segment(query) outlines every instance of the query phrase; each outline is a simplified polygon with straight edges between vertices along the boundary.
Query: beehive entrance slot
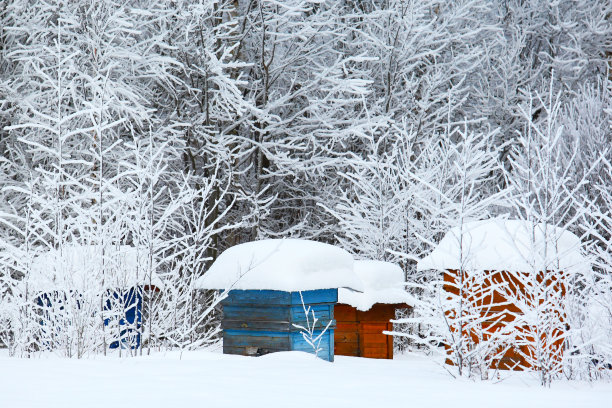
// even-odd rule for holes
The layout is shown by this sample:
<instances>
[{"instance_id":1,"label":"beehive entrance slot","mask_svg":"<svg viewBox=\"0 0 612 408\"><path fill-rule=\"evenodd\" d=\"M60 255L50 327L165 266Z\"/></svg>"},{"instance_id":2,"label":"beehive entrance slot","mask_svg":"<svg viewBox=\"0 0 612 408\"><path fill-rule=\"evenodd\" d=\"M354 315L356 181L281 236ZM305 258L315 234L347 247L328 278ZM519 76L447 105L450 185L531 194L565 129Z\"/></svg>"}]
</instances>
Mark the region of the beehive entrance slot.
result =
<instances>
[{"instance_id":1,"label":"beehive entrance slot","mask_svg":"<svg viewBox=\"0 0 612 408\"><path fill-rule=\"evenodd\" d=\"M248 346L247 348L246 346L246 355L251 356L260 356L271 353L269 352L271 351L265 348Z\"/></svg>"}]
</instances>

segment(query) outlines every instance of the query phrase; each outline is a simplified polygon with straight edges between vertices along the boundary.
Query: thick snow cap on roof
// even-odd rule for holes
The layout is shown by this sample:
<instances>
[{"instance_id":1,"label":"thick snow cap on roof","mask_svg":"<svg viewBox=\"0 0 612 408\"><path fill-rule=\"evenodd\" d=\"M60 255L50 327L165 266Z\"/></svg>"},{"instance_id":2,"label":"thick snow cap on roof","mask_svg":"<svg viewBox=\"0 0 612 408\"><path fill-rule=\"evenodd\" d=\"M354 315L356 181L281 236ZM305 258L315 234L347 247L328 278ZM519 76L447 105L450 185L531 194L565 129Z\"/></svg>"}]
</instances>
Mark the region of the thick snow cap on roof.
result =
<instances>
[{"instance_id":1,"label":"thick snow cap on roof","mask_svg":"<svg viewBox=\"0 0 612 408\"><path fill-rule=\"evenodd\" d=\"M462 229L455 227L446 234L437 247L427 256L417 263L417 270L435 269L442 270L450 269L516 271L525 272L547 270L562 270L568 273L586 273L591 270L588 261L582 256L580 239L572 233L563 229L544 224L534 224L528 221L500 219L487 220L465 223Z\"/></svg>"},{"instance_id":2,"label":"thick snow cap on roof","mask_svg":"<svg viewBox=\"0 0 612 408\"><path fill-rule=\"evenodd\" d=\"M371 260L363 260L354 262L354 271L363 283L364 287L362 293L346 289L339 289L338 296L338 303L347 304L360 310L365 311L369 310L374 304L379 303L388 304L405 303L412 304L412 298L404 289L404 274L400 267L395 264L387 262Z\"/></svg>"},{"instance_id":3,"label":"thick snow cap on roof","mask_svg":"<svg viewBox=\"0 0 612 408\"><path fill-rule=\"evenodd\" d=\"M228 249L221 254L204 276L197 280L196 287L204 289L224 289L296 291L348 287L357 290L362 290L362 283L353 271L353 257L343 249L327 244L307 240L293 239L271 239L251 242L237 245Z\"/></svg>"},{"instance_id":4,"label":"thick snow cap on roof","mask_svg":"<svg viewBox=\"0 0 612 408\"><path fill-rule=\"evenodd\" d=\"M157 287L164 287L156 273L151 276L152 280L142 267L146 265L147 253L143 250L139 251L135 248L130 246L109 246L104 249L104 257L100 246L94 245L70 245L62 248L61 252L57 250L51 250L38 256L33 260L30 271L25 281L31 291L46 292L57 290L72 290L84 292L90 290L117 289L128 289L132 287L152 284Z\"/></svg>"}]
</instances>

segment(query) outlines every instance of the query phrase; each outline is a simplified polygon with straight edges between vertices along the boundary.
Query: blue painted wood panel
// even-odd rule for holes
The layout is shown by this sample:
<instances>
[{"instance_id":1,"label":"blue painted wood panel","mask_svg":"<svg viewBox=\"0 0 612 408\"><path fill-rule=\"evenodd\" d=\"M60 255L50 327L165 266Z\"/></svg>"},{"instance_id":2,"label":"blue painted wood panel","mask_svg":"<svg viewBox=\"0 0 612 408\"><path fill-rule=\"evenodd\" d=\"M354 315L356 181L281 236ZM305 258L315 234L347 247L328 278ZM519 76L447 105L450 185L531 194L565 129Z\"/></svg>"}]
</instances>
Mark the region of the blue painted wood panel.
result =
<instances>
[{"instance_id":1,"label":"blue painted wood panel","mask_svg":"<svg viewBox=\"0 0 612 408\"><path fill-rule=\"evenodd\" d=\"M317 356L325 360L330 361L334 361L334 330L328 329L323 335L318 343L318 351ZM291 350L303 351L311 353L314 353L313 348L304 338L301 332L291 334ZM315 339L321 332L321 330L316 330L313 335Z\"/></svg>"},{"instance_id":2,"label":"blue painted wood panel","mask_svg":"<svg viewBox=\"0 0 612 408\"><path fill-rule=\"evenodd\" d=\"M119 292L115 291L111 293L112 298L107 301L105 306L105 310L112 310L113 307L111 301L115 303L120 302L125 312L125 316L119 320L119 325L126 327L120 330L119 338L109 343L109 348L113 349L118 348L125 348L138 349L141 343L140 334L140 328L142 321L142 289L135 287L125 291ZM104 324L109 325L109 319L105 319Z\"/></svg>"},{"instance_id":3,"label":"blue painted wood panel","mask_svg":"<svg viewBox=\"0 0 612 408\"><path fill-rule=\"evenodd\" d=\"M118 323L121 328L119 333L112 332L108 335L116 337L109 341L109 348L113 349L118 348L139 348L141 343L140 334L140 329L142 322L142 288L135 287L125 290L109 290L106 294L107 299L104 306L104 311L109 311L116 310L119 306L125 313L119 317ZM59 310L63 310L69 295L76 300L76 307L81 308L81 295L73 291L66 292L58 291L40 294L35 300L42 313L46 313L44 309L54 307ZM108 326L112 320L106 318L103 325ZM44 325L43 320L39 324Z\"/></svg>"},{"instance_id":4,"label":"blue painted wood panel","mask_svg":"<svg viewBox=\"0 0 612 408\"><path fill-rule=\"evenodd\" d=\"M289 292L266 290L234 290L229 292L227 298L222 301L223 315L222 323L224 343L224 353L256 356L278 351L298 350L314 353L313 348L304 339L299 328L293 325L306 326L306 318L299 292ZM335 319L333 314L334 306L337 301L337 289L325 289L323 290L303 291L302 295L305 305L313 310L317 319L315 330L315 337L330 323L328 330L322 335L318 356L329 361L333 361ZM312 324L312 314L309 317Z\"/></svg>"}]
</instances>

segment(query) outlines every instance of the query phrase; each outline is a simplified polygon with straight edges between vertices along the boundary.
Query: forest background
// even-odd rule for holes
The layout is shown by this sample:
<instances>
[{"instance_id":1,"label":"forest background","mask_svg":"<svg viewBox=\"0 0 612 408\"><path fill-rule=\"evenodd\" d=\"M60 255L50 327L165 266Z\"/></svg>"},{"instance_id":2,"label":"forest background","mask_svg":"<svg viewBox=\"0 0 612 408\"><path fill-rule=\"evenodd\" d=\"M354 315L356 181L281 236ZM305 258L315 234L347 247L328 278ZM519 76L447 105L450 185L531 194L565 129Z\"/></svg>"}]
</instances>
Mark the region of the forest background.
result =
<instances>
[{"instance_id":1,"label":"forest background","mask_svg":"<svg viewBox=\"0 0 612 408\"><path fill-rule=\"evenodd\" d=\"M193 285L219 253L232 245L261 238L298 237L338 244L359 258L391 261L402 266L408 282L421 284L433 279L430 272L417 273L414 262L430 252L446 231L466 221L504 216L564 227L580 237L595 273L585 285L602 295L600 305L612 315L612 213L612 6L605 0L548 1L486 0L439 1L320 0L144 1L89 0L51 1L2 0L0 6L0 230L2 321L14 354L27 354L43 345L38 322L26 324L28 293L19 286L40 254L77 245L101 247L102 255L92 266L91 276L114 276L103 248L129 246L139 249L144 276L159 275L167 285L159 299L149 299L150 324L143 333L149 345L196 347L214 338L219 325L201 325L214 308L214 295L204 293L194 300ZM98 327L78 346L67 332L57 346L68 355L83 355L100 349L100 317L82 327ZM95 293L92 308L104 309ZM586 303L577 314L589 313ZM195 314L194 303L204 308Z\"/></svg>"}]
</instances>

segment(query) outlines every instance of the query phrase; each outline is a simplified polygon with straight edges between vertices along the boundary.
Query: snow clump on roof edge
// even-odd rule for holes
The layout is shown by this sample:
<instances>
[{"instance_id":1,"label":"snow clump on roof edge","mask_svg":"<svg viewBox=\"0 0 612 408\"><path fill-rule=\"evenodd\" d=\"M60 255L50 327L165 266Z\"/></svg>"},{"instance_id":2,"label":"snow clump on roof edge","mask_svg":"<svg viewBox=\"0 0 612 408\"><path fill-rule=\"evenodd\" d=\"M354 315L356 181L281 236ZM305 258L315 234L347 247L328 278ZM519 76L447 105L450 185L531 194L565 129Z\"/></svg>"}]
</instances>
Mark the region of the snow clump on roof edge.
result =
<instances>
[{"instance_id":1,"label":"snow clump on roof edge","mask_svg":"<svg viewBox=\"0 0 612 408\"><path fill-rule=\"evenodd\" d=\"M413 304L413 298L404 290L404 273L398 265L388 262L372 260L359 260L354 263L354 271L364 284L364 288L363 292L357 292L346 289L340 289L338 295L339 298L338 303L347 304L361 311L368 311L375 303L390 304L398 304L402 303Z\"/></svg>"}]
</instances>

